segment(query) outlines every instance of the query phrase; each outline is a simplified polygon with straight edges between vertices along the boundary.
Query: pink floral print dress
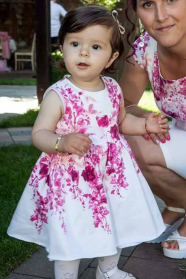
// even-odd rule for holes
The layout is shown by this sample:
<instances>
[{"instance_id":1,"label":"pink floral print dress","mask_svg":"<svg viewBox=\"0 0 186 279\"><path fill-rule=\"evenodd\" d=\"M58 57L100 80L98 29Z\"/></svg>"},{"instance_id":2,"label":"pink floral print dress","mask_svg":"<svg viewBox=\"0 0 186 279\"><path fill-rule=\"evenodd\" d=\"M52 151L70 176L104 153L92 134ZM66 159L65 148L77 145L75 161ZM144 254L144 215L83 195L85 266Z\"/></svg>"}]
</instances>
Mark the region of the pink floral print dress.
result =
<instances>
[{"instance_id":1,"label":"pink floral print dress","mask_svg":"<svg viewBox=\"0 0 186 279\"><path fill-rule=\"evenodd\" d=\"M164 155L167 167L180 175L186 179L186 150L185 146L186 136L186 77L181 78L177 80L170 80L164 79L162 75L160 70L158 56L157 47L157 43L146 31L143 37L137 39L133 46L135 51L134 56L135 61L139 64L139 66L146 70L148 74L150 83L151 83L156 103L158 108L168 116L172 118L172 123L170 133L171 140L166 142L166 144L159 143ZM142 48L140 42L142 41L144 43Z\"/></svg>"},{"instance_id":2,"label":"pink floral print dress","mask_svg":"<svg viewBox=\"0 0 186 279\"><path fill-rule=\"evenodd\" d=\"M159 210L149 187L140 171L133 154L127 142L119 132L118 123L121 99L121 91L119 86L112 78L102 77L105 86L104 90L97 92L90 92L81 89L72 84L66 76L48 89L46 93L52 89L59 95L65 111L63 118L56 124L56 133L64 135L70 133L88 133L93 143L89 152L82 157L72 154L50 154L42 153L32 172L8 229L8 234L16 238L42 245L47 249L49 260L70 260L112 255L117 253L117 247L121 248L135 245L147 240L153 239L160 235L164 229L164 225Z\"/></svg>"}]
</instances>

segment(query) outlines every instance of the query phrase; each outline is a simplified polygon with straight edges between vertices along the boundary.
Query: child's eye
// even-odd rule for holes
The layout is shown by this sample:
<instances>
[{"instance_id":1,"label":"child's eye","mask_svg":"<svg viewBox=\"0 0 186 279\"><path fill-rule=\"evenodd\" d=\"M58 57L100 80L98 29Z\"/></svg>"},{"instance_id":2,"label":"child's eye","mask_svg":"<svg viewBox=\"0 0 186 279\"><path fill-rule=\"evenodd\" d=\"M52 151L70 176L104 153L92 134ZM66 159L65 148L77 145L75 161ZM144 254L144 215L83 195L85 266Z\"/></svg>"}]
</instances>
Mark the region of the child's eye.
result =
<instances>
[{"instance_id":1,"label":"child's eye","mask_svg":"<svg viewBox=\"0 0 186 279\"><path fill-rule=\"evenodd\" d=\"M70 44L74 47L77 47L79 45L78 42L73 42Z\"/></svg>"},{"instance_id":2,"label":"child's eye","mask_svg":"<svg viewBox=\"0 0 186 279\"><path fill-rule=\"evenodd\" d=\"M101 48L99 47L101 46L96 45L93 45L92 48L96 50Z\"/></svg>"}]
</instances>

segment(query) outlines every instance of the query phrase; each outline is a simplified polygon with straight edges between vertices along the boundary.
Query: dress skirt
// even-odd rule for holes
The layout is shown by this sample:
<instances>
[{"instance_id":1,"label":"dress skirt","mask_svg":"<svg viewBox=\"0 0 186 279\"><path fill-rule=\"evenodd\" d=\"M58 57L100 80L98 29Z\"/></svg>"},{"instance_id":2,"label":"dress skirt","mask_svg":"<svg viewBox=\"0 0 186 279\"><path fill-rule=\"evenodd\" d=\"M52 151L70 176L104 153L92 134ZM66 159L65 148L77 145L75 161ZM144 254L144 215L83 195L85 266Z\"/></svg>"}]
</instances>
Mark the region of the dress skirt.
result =
<instances>
[{"instance_id":1,"label":"dress skirt","mask_svg":"<svg viewBox=\"0 0 186 279\"><path fill-rule=\"evenodd\" d=\"M122 148L122 154L125 164L125 176L121 177L123 187L114 187L110 189L110 180L107 184L107 179L103 180L103 189L99 188L95 191L85 189L83 183L80 191L74 188L74 192L67 192L66 185L60 195L60 199L51 192L50 183L47 183L47 177L43 177L36 188L33 190L32 183L35 176L31 176L18 205L8 229L8 234L13 237L26 241L36 243L45 247L48 253L49 260L59 260L68 261L78 259L99 257L112 255L117 253L117 248L122 248L132 246L158 237L165 229L162 218L153 195L136 162L127 142L123 139L124 148ZM51 156L47 154L43 153L38 162L46 162L51 165ZM107 158L103 156L102 172ZM81 167L81 161L86 160L86 156L79 160L79 167ZM50 203L49 199L56 199L56 203ZM60 160L60 154L57 154L55 160ZM37 172L36 166L33 172ZM89 176L91 176L91 171L88 172ZM101 196L101 202L99 202Z\"/></svg>"}]
</instances>

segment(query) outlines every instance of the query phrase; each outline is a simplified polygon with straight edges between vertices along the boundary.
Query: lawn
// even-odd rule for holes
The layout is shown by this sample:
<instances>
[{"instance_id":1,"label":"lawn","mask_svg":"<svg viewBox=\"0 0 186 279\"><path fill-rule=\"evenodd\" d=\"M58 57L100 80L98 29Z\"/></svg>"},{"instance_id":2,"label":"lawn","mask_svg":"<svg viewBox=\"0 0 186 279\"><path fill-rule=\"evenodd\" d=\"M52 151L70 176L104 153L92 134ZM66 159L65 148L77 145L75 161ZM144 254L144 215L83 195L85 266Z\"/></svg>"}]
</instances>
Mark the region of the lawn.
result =
<instances>
[{"instance_id":1,"label":"lawn","mask_svg":"<svg viewBox=\"0 0 186 279\"><path fill-rule=\"evenodd\" d=\"M0 85L21 85L19 86L24 85L36 85L36 79L32 78L0 78Z\"/></svg>"},{"instance_id":2,"label":"lawn","mask_svg":"<svg viewBox=\"0 0 186 279\"><path fill-rule=\"evenodd\" d=\"M30 126L31 128L34 124L34 123L39 111L40 110L37 109L33 110L28 110L26 113L15 116L12 116L4 119L0 121L0 128L20 127L25 127Z\"/></svg>"},{"instance_id":3,"label":"lawn","mask_svg":"<svg viewBox=\"0 0 186 279\"><path fill-rule=\"evenodd\" d=\"M36 148L32 146L27 146L13 145L6 147L0 147L0 178L0 193L1 191L0 200L0 252L0 278L3 279L16 267L23 261L32 255L34 251L38 250L39 246L14 239L10 237L6 234L6 231L14 211L34 165L40 153Z\"/></svg>"}]
</instances>

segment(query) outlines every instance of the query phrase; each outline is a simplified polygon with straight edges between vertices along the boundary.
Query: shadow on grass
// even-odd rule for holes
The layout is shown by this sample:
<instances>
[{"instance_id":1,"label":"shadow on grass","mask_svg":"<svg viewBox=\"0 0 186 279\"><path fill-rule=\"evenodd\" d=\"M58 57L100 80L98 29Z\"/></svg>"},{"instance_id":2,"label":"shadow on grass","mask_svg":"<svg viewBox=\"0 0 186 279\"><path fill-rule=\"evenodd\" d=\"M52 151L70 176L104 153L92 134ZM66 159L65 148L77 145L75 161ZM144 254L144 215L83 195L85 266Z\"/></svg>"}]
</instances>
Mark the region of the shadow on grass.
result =
<instances>
[{"instance_id":1,"label":"shadow on grass","mask_svg":"<svg viewBox=\"0 0 186 279\"><path fill-rule=\"evenodd\" d=\"M39 111L38 109L34 110L27 110L29 111L24 114L22 114L15 116L11 116L0 121L0 128L20 127L28 127L28 126L32 127L34 124L34 123Z\"/></svg>"}]
</instances>

